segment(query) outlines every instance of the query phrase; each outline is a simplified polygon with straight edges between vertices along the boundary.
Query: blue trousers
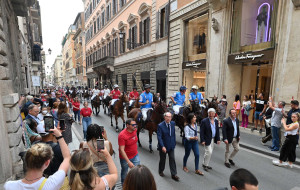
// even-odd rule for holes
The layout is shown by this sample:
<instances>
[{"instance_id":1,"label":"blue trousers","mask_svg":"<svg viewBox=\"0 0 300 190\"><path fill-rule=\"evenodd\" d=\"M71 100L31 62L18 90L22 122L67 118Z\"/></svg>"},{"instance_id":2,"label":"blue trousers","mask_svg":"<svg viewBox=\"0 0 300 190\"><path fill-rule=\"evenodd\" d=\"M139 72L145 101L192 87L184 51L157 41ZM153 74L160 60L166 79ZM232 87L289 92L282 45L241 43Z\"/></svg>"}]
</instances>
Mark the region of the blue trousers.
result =
<instances>
[{"instance_id":1,"label":"blue trousers","mask_svg":"<svg viewBox=\"0 0 300 190\"><path fill-rule=\"evenodd\" d=\"M76 111L72 111L74 112L74 121L80 121L80 110ZM77 118L77 119L76 120L76 118Z\"/></svg>"},{"instance_id":2,"label":"blue trousers","mask_svg":"<svg viewBox=\"0 0 300 190\"><path fill-rule=\"evenodd\" d=\"M121 171L121 180L122 186L124 182L127 175L128 169L129 167L125 159L121 159L120 157ZM136 166L140 164L140 159L138 153L136 156L131 159L128 159Z\"/></svg>"},{"instance_id":3,"label":"blue trousers","mask_svg":"<svg viewBox=\"0 0 300 190\"><path fill-rule=\"evenodd\" d=\"M274 127L276 126L271 126L272 136L272 148L278 150L279 150L280 146L279 140L279 136L280 128Z\"/></svg>"},{"instance_id":4,"label":"blue trousers","mask_svg":"<svg viewBox=\"0 0 300 190\"><path fill-rule=\"evenodd\" d=\"M186 139L185 140L185 145L184 143L185 150L185 154L183 158L183 166L186 167L186 164L191 151L192 150L193 150L195 158L195 170L198 170L199 168L199 159L200 155L198 141L194 140L190 141Z\"/></svg>"},{"instance_id":5,"label":"blue trousers","mask_svg":"<svg viewBox=\"0 0 300 190\"><path fill-rule=\"evenodd\" d=\"M83 117L82 120L83 129L84 139L86 139L86 135L88 126L90 125L92 121L91 122L91 117Z\"/></svg>"}]
</instances>

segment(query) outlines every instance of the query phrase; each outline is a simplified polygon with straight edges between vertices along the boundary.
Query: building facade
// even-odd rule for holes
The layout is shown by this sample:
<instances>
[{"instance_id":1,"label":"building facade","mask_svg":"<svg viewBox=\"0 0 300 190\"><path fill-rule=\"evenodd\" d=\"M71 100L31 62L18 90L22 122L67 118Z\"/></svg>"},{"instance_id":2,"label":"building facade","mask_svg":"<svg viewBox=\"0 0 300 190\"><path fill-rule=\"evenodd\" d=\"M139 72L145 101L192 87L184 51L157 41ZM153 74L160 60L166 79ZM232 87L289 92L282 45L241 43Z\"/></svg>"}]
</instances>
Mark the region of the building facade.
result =
<instances>
[{"instance_id":1,"label":"building facade","mask_svg":"<svg viewBox=\"0 0 300 190\"><path fill-rule=\"evenodd\" d=\"M169 6L167 0L148 0L143 2L135 0L121 0L120 3L116 0L108 0L104 1L83 1L85 6L86 56L88 83L91 88L96 84L102 86L106 84L112 87L114 83L119 85L121 90L125 91L132 90L132 86L137 86L140 92L146 83L153 85L153 92L160 92L163 99L166 97L166 91L168 39L169 27L168 23L169 19Z\"/></svg>"},{"instance_id":2,"label":"building facade","mask_svg":"<svg viewBox=\"0 0 300 190\"><path fill-rule=\"evenodd\" d=\"M76 26L74 25L70 25L68 32L64 37L62 43L62 54L64 69L64 75L63 86L75 86L77 82L78 84L78 80L76 77L76 66L75 57L74 42L73 38L76 31Z\"/></svg>"},{"instance_id":3,"label":"building facade","mask_svg":"<svg viewBox=\"0 0 300 190\"><path fill-rule=\"evenodd\" d=\"M73 41L74 39L75 58L76 68L76 77L75 86L87 86L86 68L86 64L83 48L84 48L83 44L84 36L84 25L85 27L84 20L84 13L82 12L80 13L78 13L73 25L77 26L76 27L76 31L72 39Z\"/></svg>"},{"instance_id":4,"label":"building facade","mask_svg":"<svg viewBox=\"0 0 300 190\"><path fill-rule=\"evenodd\" d=\"M299 67L297 67L299 56L296 49L296 42L299 37L295 34L300 31L296 20L300 13L298 1L258 0L249 1L243 0L230 1L220 0L200 0L196 1L178 2L171 4L170 27L170 53L169 60L168 81L169 87L168 92L168 96L179 90L180 85L186 85L190 89L192 85L198 85L205 98L211 99L214 96L221 97L223 94L227 95L227 101L231 108L236 94L240 95L241 99L244 95L257 97L259 93L263 93L266 101L270 95L277 101L283 100L289 103L292 96L299 99Z\"/></svg>"},{"instance_id":5,"label":"building facade","mask_svg":"<svg viewBox=\"0 0 300 190\"><path fill-rule=\"evenodd\" d=\"M63 86L63 75L64 71L62 55L58 55L56 58L52 67L53 67L53 71L54 75L53 85L58 86Z\"/></svg>"}]
</instances>

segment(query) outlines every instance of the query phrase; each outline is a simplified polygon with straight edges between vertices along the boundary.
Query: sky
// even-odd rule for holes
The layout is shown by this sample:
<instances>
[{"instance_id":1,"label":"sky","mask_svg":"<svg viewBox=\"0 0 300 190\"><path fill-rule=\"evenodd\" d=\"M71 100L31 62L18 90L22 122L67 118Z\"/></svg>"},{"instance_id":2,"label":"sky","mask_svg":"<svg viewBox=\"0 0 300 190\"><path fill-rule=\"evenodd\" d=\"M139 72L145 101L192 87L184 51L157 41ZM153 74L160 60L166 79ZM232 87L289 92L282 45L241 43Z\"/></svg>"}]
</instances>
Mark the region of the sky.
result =
<instances>
[{"instance_id":1,"label":"sky","mask_svg":"<svg viewBox=\"0 0 300 190\"><path fill-rule=\"evenodd\" d=\"M83 12L84 8L83 1L81 0L39 0L41 10L42 28L43 44L43 48L46 54L48 54L49 47L52 51L51 55L47 55L46 56L46 74L50 73L51 66L54 62L57 55L61 55L62 45L61 47L62 38L68 31L69 26L74 23L76 17L79 12ZM48 68L49 65L49 70Z\"/></svg>"}]
</instances>

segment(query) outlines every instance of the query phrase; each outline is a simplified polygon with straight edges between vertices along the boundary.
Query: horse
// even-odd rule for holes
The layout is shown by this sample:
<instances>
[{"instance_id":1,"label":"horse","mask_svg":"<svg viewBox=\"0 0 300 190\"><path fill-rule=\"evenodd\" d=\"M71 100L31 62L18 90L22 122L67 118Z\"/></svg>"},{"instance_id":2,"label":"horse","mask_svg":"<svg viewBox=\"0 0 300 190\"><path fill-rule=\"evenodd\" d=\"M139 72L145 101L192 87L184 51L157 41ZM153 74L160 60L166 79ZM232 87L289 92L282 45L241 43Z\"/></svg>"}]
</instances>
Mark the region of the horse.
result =
<instances>
[{"instance_id":1,"label":"horse","mask_svg":"<svg viewBox=\"0 0 300 190\"><path fill-rule=\"evenodd\" d=\"M111 125L113 128L113 124L112 119L113 115L115 116L116 128L116 132L119 132L118 123L118 117L122 117L121 118L123 122L123 126L122 131L125 127L124 110L124 103L128 102L128 98L126 94L126 93L122 92L124 93L120 93L122 94L120 95L119 100L116 101L114 105L113 109L110 115L111 119Z\"/></svg>"},{"instance_id":2,"label":"horse","mask_svg":"<svg viewBox=\"0 0 300 190\"><path fill-rule=\"evenodd\" d=\"M127 118L129 114L132 109L136 108L140 108L139 101L139 97L134 101L133 106L129 106L129 104L126 105L127 114Z\"/></svg>"},{"instance_id":3,"label":"horse","mask_svg":"<svg viewBox=\"0 0 300 190\"><path fill-rule=\"evenodd\" d=\"M160 100L154 107L150 120L145 123L145 129L148 130L149 134L149 150L151 153L153 152L152 147L152 136L153 132L157 132L157 128L158 124L162 122L164 119L163 115L166 111L167 113L167 106L164 102ZM139 147L143 147L142 146L140 142L139 134L142 128L142 126L141 122L138 121L138 116L141 111L140 108L133 108L128 115L129 117L134 119L138 125L137 134Z\"/></svg>"},{"instance_id":4,"label":"horse","mask_svg":"<svg viewBox=\"0 0 300 190\"><path fill-rule=\"evenodd\" d=\"M209 102L208 98L207 101L208 102L206 107L207 108L203 109L203 118L209 117L208 116L208 109L210 108L214 108L216 111L216 113L219 113L219 110L217 102L211 101L213 102Z\"/></svg>"},{"instance_id":5,"label":"horse","mask_svg":"<svg viewBox=\"0 0 300 190\"><path fill-rule=\"evenodd\" d=\"M73 100L77 95L76 90L74 89L71 94L72 95L70 95Z\"/></svg>"},{"instance_id":6,"label":"horse","mask_svg":"<svg viewBox=\"0 0 300 190\"><path fill-rule=\"evenodd\" d=\"M84 100L88 100L90 96L88 90L84 90L83 95Z\"/></svg>"},{"instance_id":7,"label":"horse","mask_svg":"<svg viewBox=\"0 0 300 190\"><path fill-rule=\"evenodd\" d=\"M100 111L100 107L101 103L100 97L97 95L91 102L93 113L94 115L94 107L96 111L96 115L97 117Z\"/></svg>"},{"instance_id":8,"label":"horse","mask_svg":"<svg viewBox=\"0 0 300 190\"><path fill-rule=\"evenodd\" d=\"M103 105L104 113L105 115L106 113L106 108L108 111L109 107L109 102L113 99L109 96L105 96L107 97L101 101L103 101L102 107Z\"/></svg>"}]
</instances>

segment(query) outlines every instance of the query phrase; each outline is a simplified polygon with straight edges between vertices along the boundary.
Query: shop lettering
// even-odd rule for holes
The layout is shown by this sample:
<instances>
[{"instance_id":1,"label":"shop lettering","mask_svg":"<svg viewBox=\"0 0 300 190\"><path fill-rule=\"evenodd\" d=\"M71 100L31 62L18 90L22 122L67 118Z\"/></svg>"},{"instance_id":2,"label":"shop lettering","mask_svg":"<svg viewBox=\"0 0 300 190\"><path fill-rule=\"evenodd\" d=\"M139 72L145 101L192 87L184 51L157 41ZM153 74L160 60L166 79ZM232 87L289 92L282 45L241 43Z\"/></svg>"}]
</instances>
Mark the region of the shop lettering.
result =
<instances>
[{"instance_id":1,"label":"shop lettering","mask_svg":"<svg viewBox=\"0 0 300 190\"><path fill-rule=\"evenodd\" d=\"M186 63L186 67L192 67L199 66L203 63L190 62L188 63Z\"/></svg>"},{"instance_id":2,"label":"shop lettering","mask_svg":"<svg viewBox=\"0 0 300 190\"><path fill-rule=\"evenodd\" d=\"M239 55L235 56L235 60L242 60L249 59L256 60L254 59L259 58L265 55L263 54L254 55L250 54L245 54L247 55Z\"/></svg>"}]
</instances>

